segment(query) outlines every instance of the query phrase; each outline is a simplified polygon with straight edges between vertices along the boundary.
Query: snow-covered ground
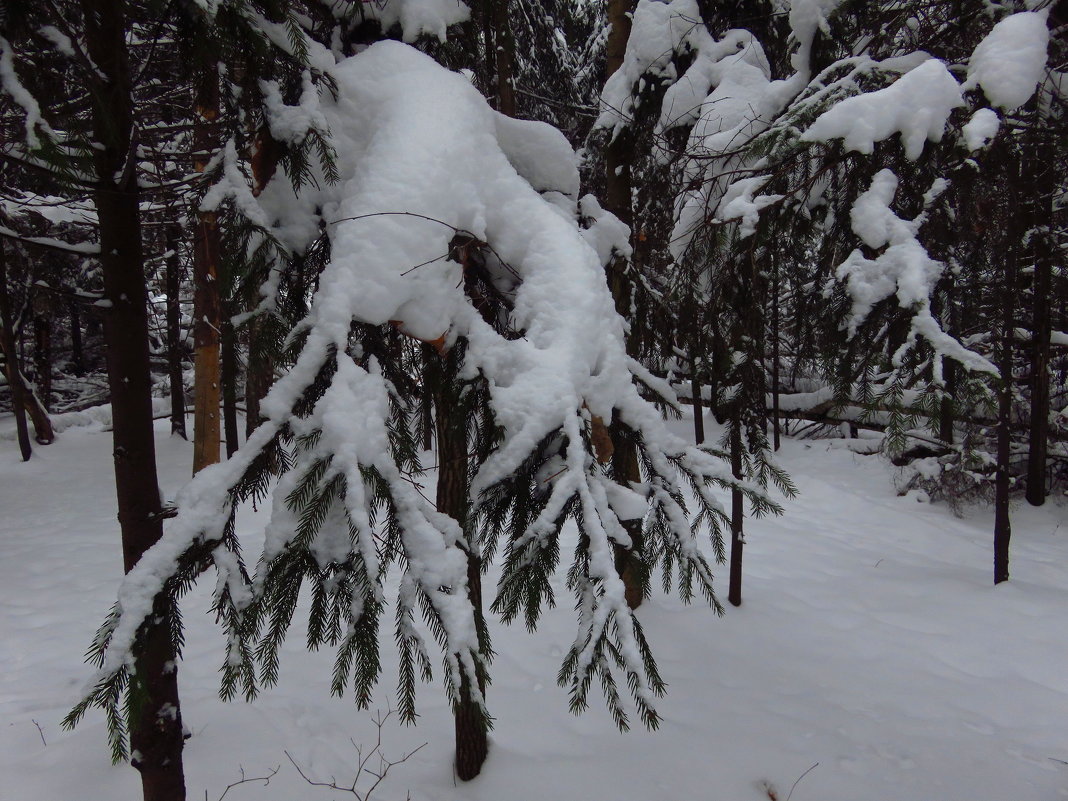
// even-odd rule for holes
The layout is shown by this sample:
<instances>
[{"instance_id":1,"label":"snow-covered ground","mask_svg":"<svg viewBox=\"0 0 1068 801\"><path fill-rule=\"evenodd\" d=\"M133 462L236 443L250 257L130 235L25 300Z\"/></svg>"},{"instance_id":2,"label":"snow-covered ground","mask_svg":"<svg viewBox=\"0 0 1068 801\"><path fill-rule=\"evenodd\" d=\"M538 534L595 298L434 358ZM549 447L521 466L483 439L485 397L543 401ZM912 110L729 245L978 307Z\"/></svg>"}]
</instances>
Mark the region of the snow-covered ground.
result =
<instances>
[{"instance_id":1,"label":"snow-covered ground","mask_svg":"<svg viewBox=\"0 0 1068 801\"><path fill-rule=\"evenodd\" d=\"M886 462L819 442L787 441L780 458L802 491L783 518L750 524L743 605L721 618L658 593L639 613L669 685L660 732L618 733L602 706L574 718L554 676L575 632L572 611L560 578L561 607L546 615L537 633L494 625L494 678L488 698L496 719L491 756L480 778L463 785L452 778L452 721L439 684L421 689L418 727L384 726L384 753L394 759L427 742L409 761L394 768L375 799L507 801L530 799L737 801L785 800L795 780L818 763L794 788L793 801L1047 801L1068 797L1068 510L1063 501L1038 510L1022 505L1014 511L1011 583L992 588L991 514L981 508L958 520L945 509L894 495ZM58 727L90 672L81 657L114 596L121 569L108 435L97 424L71 428L23 465L12 442L0 437L0 794L2 801L117 800L140 797L136 771L109 763L102 718L95 713L72 734ZM252 782L229 790L227 801L352 797L305 784L282 751L287 751L312 779L352 781L357 743L372 744L375 730L368 713L328 694L332 654L306 654L297 629L284 650L282 682L250 705L216 700L221 638L207 616L209 579L185 601L188 643L180 672L183 714L193 736L186 745L188 797L216 800L231 781L280 769L267 787ZM162 482L169 498L185 480L192 460L188 443L169 438L162 420L157 431ZM379 702L384 710L395 681L389 648ZM717 572L724 601L726 569ZM252 530L250 509L241 523Z\"/></svg>"}]
</instances>

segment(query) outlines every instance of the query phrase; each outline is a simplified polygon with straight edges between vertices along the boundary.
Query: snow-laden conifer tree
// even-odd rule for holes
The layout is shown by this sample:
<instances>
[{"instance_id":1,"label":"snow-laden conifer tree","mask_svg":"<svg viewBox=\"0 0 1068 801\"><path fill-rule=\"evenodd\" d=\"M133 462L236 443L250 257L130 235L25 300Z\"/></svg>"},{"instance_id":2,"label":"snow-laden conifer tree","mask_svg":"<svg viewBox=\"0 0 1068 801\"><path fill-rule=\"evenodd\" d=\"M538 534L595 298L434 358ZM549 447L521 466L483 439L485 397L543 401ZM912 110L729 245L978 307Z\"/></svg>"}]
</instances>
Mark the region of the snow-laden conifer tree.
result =
<instances>
[{"instance_id":1,"label":"snow-laden conifer tree","mask_svg":"<svg viewBox=\"0 0 1068 801\"><path fill-rule=\"evenodd\" d=\"M833 404L856 404L888 429L887 450L902 452L919 417L925 418L958 454L938 468L959 484L992 472L974 448L975 426L966 426L964 446L953 446L954 421L991 421L986 407L995 396L1002 398L1001 432L1011 429L1012 344L1020 313L1001 314L1028 282L1000 269L1015 262L1023 242L1035 258L1035 377L1028 380L1044 421L1048 320L1042 302L1045 271L1057 172L1056 137L1034 134L1063 115L1063 84L1049 66L1048 44L1062 5L1044 2L1008 4L996 9L982 3L870 3L861 8L832 0L797 0L788 5L789 59L784 58L784 39L769 29L760 43L746 30L732 30L723 9L680 0L668 3L640 2L634 21L649 28L621 71L629 76L605 88L611 100L601 124L626 125L624 112L640 103L643 81L667 81L659 126L689 128L688 144L680 155L674 253L686 276L704 274L715 327L722 331L742 306L748 315L789 298L791 371L830 384L810 414L821 415ZM759 322L735 341L759 357L768 326ZM1002 204L1027 183L1043 200L1028 200L1019 216ZM1006 332L1011 345L995 358L994 331ZM996 475L1008 482L1008 441ZM738 303L738 290L747 288L757 303ZM764 393L758 382L750 400L761 408ZM968 225L987 233L979 238L963 234ZM1024 181L1019 173L1027 164L1033 177ZM676 70L681 53L687 69Z\"/></svg>"},{"instance_id":2,"label":"snow-laden conifer tree","mask_svg":"<svg viewBox=\"0 0 1068 801\"><path fill-rule=\"evenodd\" d=\"M272 138L297 141L313 130L329 141L337 175L297 187L279 175L256 197L228 154L222 178L204 204L228 198L296 258L314 253L323 263L311 309L289 335L294 361L261 405L264 421L230 461L201 471L177 498L178 516L123 584L115 611L97 637L103 665L93 684L93 700L114 705L156 594L179 591L208 565L217 568L216 606L229 634L223 692L256 692L255 656L268 682L278 675L277 653L305 579L313 589L309 643L338 645L334 691L353 683L357 701L366 705L379 674L378 626L385 605L394 604L394 633L400 649L400 713L413 718L416 671L429 675L432 663L418 618L423 615L444 653L446 688L454 700L467 691L479 706L488 651L468 595L468 553L477 527L489 556L503 547L504 568L494 607L507 620L522 615L530 627L554 597L549 579L559 566L561 528L572 519L581 533L567 573L579 613L577 638L559 674L579 712L594 679L598 680L619 726L629 725L621 677L644 724L656 726L655 698L665 689L638 621L627 606L612 546L630 547L623 521L642 519L645 540L687 601L698 591L716 607L710 564L697 540L697 523L709 526L714 556L722 558L721 509L713 488L739 486L716 452L690 446L670 433L646 392L671 403L670 391L625 354L623 328L604 281L603 264L626 243L626 228L589 197L579 202L575 155L561 134L545 124L513 120L492 111L471 84L405 44L386 40L323 69L331 90L302 95L299 105L275 103L269 119ZM426 343L440 354L460 354L455 391L475 405L470 525L441 513L419 492L415 439L410 425L417 391L409 361L413 342ZM234 504L270 492L274 501L263 552L252 576L244 570L234 525ZM627 487L615 483L604 468L614 448L606 427L612 419L637 444L644 480ZM452 20L441 9L401 30L406 39ZM385 597L385 572L394 566L402 573L396 598ZM743 486L758 512L777 509L762 491ZM335 55L308 40L310 61L323 65ZM699 514L691 520L683 497L688 488L695 494Z\"/></svg>"}]
</instances>

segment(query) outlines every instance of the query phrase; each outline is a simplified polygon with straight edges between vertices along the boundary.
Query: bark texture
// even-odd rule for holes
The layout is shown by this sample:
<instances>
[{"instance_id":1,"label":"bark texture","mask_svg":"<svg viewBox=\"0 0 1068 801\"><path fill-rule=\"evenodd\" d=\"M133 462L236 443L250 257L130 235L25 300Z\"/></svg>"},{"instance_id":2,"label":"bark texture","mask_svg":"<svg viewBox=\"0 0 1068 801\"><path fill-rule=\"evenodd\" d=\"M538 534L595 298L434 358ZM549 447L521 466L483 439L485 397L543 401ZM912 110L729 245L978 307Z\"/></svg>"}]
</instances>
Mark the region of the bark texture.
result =
<instances>
[{"instance_id":1,"label":"bark texture","mask_svg":"<svg viewBox=\"0 0 1068 801\"><path fill-rule=\"evenodd\" d=\"M450 354L438 355L428 346L425 350L428 375L434 386L437 443L438 477L436 501L437 511L448 515L468 531L468 511L469 470L467 447L466 421L451 376ZM464 781L472 779L480 773L488 753L488 733L484 710L475 700L469 677L464 676L461 683L460 696L454 708L456 756L455 761L457 776ZM481 560L477 542L468 535L468 595L475 613L476 626L483 629L485 622L482 608L481 577ZM485 692L485 677L480 674L478 684L481 694Z\"/></svg>"},{"instance_id":2,"label":"bark texture","mask_svg":"<svg viewBox=\"0 0 1068 801\"><path fill-rule=\"evenodd\" d=\"M742 577L744 538L744 501L742 492L736 488L732 488L731 540L728 601L734 606L740 606L742 602ZM736 479L742 479L742 441L739 421L732 421L732 428L730 436L730 449L732 473Z\"/></svg>"},{"instance_id":3,"label":"bark texture","mask_svg":"<svg viewBox=\"0 0 1068 801\"><path fill-rule=\"evenodd\" d=\"M100 245L105 298L109 303L104 330L113 414L114 467L125 571L129 571L162 535L162 512L155 460L148 339L147 298L142 249L136 168L131 77L125 42L125 6L122 0L82 0L86 47L100 74L100 83L92 96L93 138L102 145L94 153L95 188L94 199L99 221ZM131 684L130 740L135 757L131 764L141 773L144 801L182 801L186 798L182 757L184 744L168 600L156 598L157 620L144 633Z\"/></svg>"},{"instance_id":4,"label":"bark texture","mask_svg":"<svg viewBox=\"0 0 1068 801\"><path fill-rule=\"evenodd\" d=\"M5 373L12 395L12 407L16 423L17 437L23 462L28 461L33 454L28 429L24 396L26 392L18 365L15 343L12 327L10 305L7 289L6 251L4 244L0 241L0 349L4 357Z\"/></svg>"},{"instance_id":5,"label":"bark texture","mask_svg":"<svg viewBox=\"0 0 1068 801\"><path fill-rule=\"evenodd\" d=\"M631 164L633 148L629 131L625 127L606 148L605 208L631 227L633 219L632 208ZM629 550L616 545L616 565L625 585L627 602L632 609L637 608L643 600L647 584L643 577L649 572L643 563L641 521L624 521L624 526L633 543ZM606 80L622 65L631 31L631 15L636 4L633 0L608 0L609 33L606 45ZM612 461L614 478L624 486L641 480L636 444L623 435L618 424L614 422L611 433L615 449ZM630 320L631 288L627 273L628 261L617 257L609 265L607 278L617 312ZM627 335L628 355L637 356L635 337Z\"/></svg>"},{"instance_id":6,"label":"bark texture","mask_svg":"<svg viewBox=\"0 0 1068 801\"><path fill-rule=\"evenodd\" d=\"M171 433L188 440L185 419L185 402L181 344L181 311L180 307L181 265L178 249L179 243L179 230L172 226L167 230L167 249L169 254L166 261L166 284L167 352L171 407L170 420Z\"/></svg>"},{"instance_id":7,"label":"bark texture","mask_svg":"<svg viewBox=\"0 0 1068 801\"><path fill-rule=\"evenodd\" d=\"M219 270L221 258L220 237L216 213L212 211L198 211L194 242L193 274L194 280L194 448L193 473L219 461L221 440L220 411L221 391L220 339L221 325L221 306L219 284ZM215 145L214 126L219 112L219 92L217 69L212 63L202 70L202 82L197 92L194 122L195 170L200 173L205 170Z\"/></svg>"}]
</instances>

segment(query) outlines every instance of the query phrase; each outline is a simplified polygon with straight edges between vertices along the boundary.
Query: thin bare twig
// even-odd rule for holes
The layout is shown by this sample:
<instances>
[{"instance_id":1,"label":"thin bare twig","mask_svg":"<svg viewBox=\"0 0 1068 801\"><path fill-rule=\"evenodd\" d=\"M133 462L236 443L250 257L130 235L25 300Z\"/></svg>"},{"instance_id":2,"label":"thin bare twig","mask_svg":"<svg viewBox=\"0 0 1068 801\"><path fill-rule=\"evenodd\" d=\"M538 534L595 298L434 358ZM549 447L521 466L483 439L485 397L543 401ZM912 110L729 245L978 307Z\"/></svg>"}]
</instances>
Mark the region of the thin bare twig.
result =
<instances>
[{"instance_id":1,"label":"thin bare twig","mask_svg":"<svg viewBox=\"0 0 1068 801\"><path fill-rule=\"evenodd\" d=\"M43 744L43 745L47 746L47 743L41 727L37 721L31 718L31 722L34 724L38 731Z\"/></svg>"},{"instance_id":2,"label":"thin bare twig","mask_svg":"<svg viewBox=\"0 0 1068 801\"><path fill-rule=\"evenodd\" d=\"M351 794L361 801L368 801L376 789L386 778L391 768L405 762L428 744L425 742L396 760L389 760L381 753L383 725L395 713L390 708L384 716L379 710L373 719L377 729L376 741L373 747L365 753L362 746L349 739L357 753L358 761L354 778L350 785L340 785L332 776L330 781L319 781L308 776L288 751L283 752L299 774L309 785L327 788ZM360 780L365 773L375 779L366 790L357 789ZM377 771L367 765L376 756L378 760Z\"/></svg>"},{"instance_id":3,"label":"thin bare twig","mask_svg":"<svg viewBox=\"0 0 1068 801\"><path fill-rule=\"evenodd\" d=\"M814 764L803 773L798 778L793 784L787 796L786 801L790 801L795 788L799 784L801 780L817 767L821 764L817 762Z\"/></svg>"},{"instance_id":4,"label":"thin bare twig","mask_svg":"<svg viewBox=\"0 0 1068 801\"><path fill-rule=\"evenodd\" d=\"M238 766L241 774L241 779L230 784L223 790L222 794L218 797L217 801L222 801L231 789L238 786L246 783L263 781L264 786L269 785L270 781L280 770L280 765L274 768L271 772L264 776L250 777L246 777L243 767ZM205 801L208 801L208 791L205 789Z\"/></svg>"}]
</instances>

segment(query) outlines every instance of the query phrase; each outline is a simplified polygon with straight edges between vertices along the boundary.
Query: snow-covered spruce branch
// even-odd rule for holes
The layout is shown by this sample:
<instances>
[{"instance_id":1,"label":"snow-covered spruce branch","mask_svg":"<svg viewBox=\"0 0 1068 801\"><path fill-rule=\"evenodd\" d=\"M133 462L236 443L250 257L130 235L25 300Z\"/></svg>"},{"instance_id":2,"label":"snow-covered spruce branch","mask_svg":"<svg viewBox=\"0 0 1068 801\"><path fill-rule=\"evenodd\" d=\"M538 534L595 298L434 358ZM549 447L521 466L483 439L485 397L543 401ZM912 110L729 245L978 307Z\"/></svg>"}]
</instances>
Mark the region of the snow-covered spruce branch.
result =
<instances>
[{"instance_id":1,"label":"snow-covered spruce branch","mask_svg":"<svg viewBox=\"0 0 1068 801\"><path fill-rule=\"evenodd\" d=\"M696 587L717 612L723 611L713 591L711 567L696 538L697 524L707 523L716 561L723 559L723 527L730 521L713 490L740 487L758 515L781 511L762 488L735 479L725 467L724 454L686 444L667 431L658 413L635 393L618 408L619 420L637 444L645 482L631 488L621 486L599 466L584 420L578 415L543 440L533 454L507 477L484 491L479 509L483 517L484 542L490 555L497 549L501 526L510 523L512 537L504 548L504 567L493 609L509 621L522 614L528 628L534 629L544 606L556 603L549 579L559 566L561 529L567 519L576 521L581 539L568 574L568 586L575 594L579 620L577 635L558 676L560 683L570 686L572 711L586 709L588 692L595 679L600 682L610 709L620 728L629 728L629 718L619 693L616 670L623 675L640 718L650 728L659 724L654 702L665 688L640 625L627 604L615 559L615 546L634 547L623 522L643 518L641 548L650 566L661 565L665 591L669 591L676 571L680 596L689 603ZM691 522L684 499L684 485L693 492L699 514ZM792 494L788 483L779 488Z\"/></svg>"},{"instance_id":2,"label":"snow-covered spruce branch","mask_svg":"<svg viewBox=\"0 0 1068 801\"><path fill-rule=\"evenodd\" d=\"M562 676L571 682L575 709L581 708L593 678L600 680L618 723L628 722L614 674L621 670L643 722L656 725L655 698L664 689L641 629L625 602L613 548L634 546L621 522L648 515L648 553L672 554L686 596L693 576L712 602L710 571L688 522L680 477L698 488L698 505L710 519L724 517L707 486L735 486L721 459L671 436L654 405L643 399L636 384L646 378L624 352L623 326L604 281L603 261L626 248L626 227L605 213L585 232L577 224L578 175L574 153L557 130L496 115L467 81L405 45L383 41L331 69L338 96L323 95L320 106L337 160L337 179L295 189L279 176L256 199L268 217L282 222L273 232L291 253L304 253L324 229L331 245L311 311L291 337L299 356L261 405L266 420L229 462L202 471L178 497L179 515L123 583L115 613L96 642L102 664L87 701L115 705L144 621L190 560L217 569L216 606L229 635L223 692L255 693L254 656L267 683L278 676L277 648L292 618L302 581L313 585L311 642L340 644L333 688L339 693L353 670L357 699L365 703L379 672L377 632L386 569L396 561L404 571L397 600L395 633L401 650L401 714L411 716L416 667L426 676L431 662L414 620L420 606L445 655L447 690L454 699L465 679L473 694L485 660L467 592L467 545L457 521L434 510L405 474L416 458L406 419L413 396L409 369L393 344L402 334L449 349L465 344L459 379L482 386L494 441L474 475L470 500L510 534L502 590L521 585L531 611L545 599L560 528L572 516L583 534L568 579L580 602L580 630ZM605 473L590 431L617 416L639 444L649 487L622 488ZM280 475L259 566L251 579L244 573L233 529L234 503L263 493L272 476ZM455 231L467 231L482 260L480 282L508 301L493 312L466 291L465 264L439 255L452 252ZM758 487L746 487L757 511L777 508ZM528 581L510 575L527 557L540 562Z\"/></svg>"}]
</instances>

